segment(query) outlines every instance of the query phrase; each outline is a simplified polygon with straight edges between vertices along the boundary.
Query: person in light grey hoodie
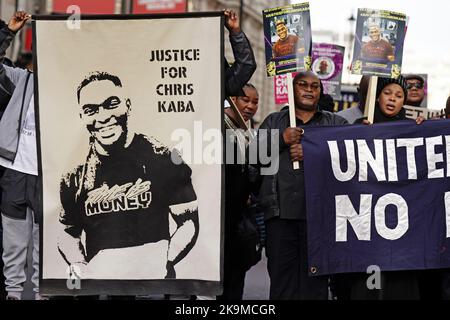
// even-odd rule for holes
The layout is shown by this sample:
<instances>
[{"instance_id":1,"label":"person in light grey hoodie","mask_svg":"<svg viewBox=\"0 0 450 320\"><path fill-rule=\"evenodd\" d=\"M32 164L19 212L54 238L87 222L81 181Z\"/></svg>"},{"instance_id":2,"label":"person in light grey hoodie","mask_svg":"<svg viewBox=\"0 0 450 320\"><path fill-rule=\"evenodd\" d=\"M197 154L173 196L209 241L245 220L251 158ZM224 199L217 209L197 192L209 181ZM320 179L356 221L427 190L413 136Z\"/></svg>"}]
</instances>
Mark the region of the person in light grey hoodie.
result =
<instances>
[{"instance_id":1,"label":"person in light grey hoodie","mask_svg":"<svg viewBox=\"0 0 450 320\"><path fill-rule=\"evenodd\" d=\"M6 50L17 32L21 30L31 16L24 12L16 12L7 25L3 25L0 29L0 86L12 91L10 100L0 121L0 165L6 168L0 183L2 190L1 210L3 231L3 252L2 257L4 264L3 269L8 300L18 300L22 299L23 286L26 280L25 268L28 252L28 244L32 238L33 242L32 263L33 273L32 280L36 299L43 299L39 293L39 200L40 194L39 189L34 108L34 89L32 72L28 70L6 66L3 62Z\"/></svg>"}]
</instances>

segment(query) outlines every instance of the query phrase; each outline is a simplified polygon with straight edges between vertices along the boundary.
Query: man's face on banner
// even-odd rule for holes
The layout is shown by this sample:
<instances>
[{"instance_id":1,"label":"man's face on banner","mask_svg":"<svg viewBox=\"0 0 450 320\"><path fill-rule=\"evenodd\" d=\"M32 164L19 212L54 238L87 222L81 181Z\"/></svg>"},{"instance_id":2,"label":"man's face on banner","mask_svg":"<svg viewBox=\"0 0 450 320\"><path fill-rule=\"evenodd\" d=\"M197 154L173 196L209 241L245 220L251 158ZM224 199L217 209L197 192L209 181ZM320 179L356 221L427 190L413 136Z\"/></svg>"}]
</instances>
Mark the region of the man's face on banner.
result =
<instances>
[{"instance_id":1,"label":"man's face on banner","mask_svg":"<svg viewBox=\"0 0 450 320\"><path fill-rule=\"evenodd\" d=\"M321 73L326 73L326 72L328 68L328 63L324 60L323 60L320 62L319 69Z\"/></svg>"},{"instance_id":2,"label":"man's face on banner","mask_svg":"<svg viewBox=\"0 0 450 320\"><path fill-rule=\"evenodd\" d=\"M91 135L103 146L109 146L114 144L122 137L124 137L127 131L128 114L130 107L130 101L123 96L124 89L115 85L114 83L108 80L93 81L81 90L80 97L80 115Z\"/></svg>"},{"instance_id":3,"label":"man's face on banner","mask_svg":"<svg viewBox=\"0 0 450 320\"><path fill-rule=\"evenodd\" d=\"M288 32L287 27L282 23L281 23L276 26L276 28L277 34L281 40L285 40L283 39L287 38Z\"/></svg>"},{"instance_id":4,"label":"man's face on banner","mask_svg":"<svg viewBox=\"0 0 450 320\"><path fill-rule=\"evenodd\" d=\"M372 41L375 42L379 40L380 40L381 33L380 35L380 29L376 26L371 26L369 29L369 35Z\"/></svg>"}]
</instances>

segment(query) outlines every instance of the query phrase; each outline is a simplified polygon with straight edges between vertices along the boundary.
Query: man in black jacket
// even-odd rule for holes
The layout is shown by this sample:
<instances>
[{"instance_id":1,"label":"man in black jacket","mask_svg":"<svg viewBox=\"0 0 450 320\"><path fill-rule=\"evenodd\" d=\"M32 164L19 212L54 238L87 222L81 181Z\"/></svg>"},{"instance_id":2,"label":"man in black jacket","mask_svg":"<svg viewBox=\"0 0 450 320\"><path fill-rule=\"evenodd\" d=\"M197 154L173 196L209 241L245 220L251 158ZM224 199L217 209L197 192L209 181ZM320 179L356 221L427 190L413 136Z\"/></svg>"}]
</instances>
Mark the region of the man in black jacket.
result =
<instances>
[{"instance_id":1,"label":"man in black jacket","mask_svg":"<svg viewBox=\"0 0 450 320\"><path fill-rule=\"evenodd\" d=\"M259 146L265 145L270 146L269 140L279 136L279 150L270 150L272 159L278 156L279 165L278 172L272 175L262 176L262 184L259 197L265 214L267 239L266 240L266 251L268 258L268 269L271 282L270 293L270 299L327 299L328 293L328 276L319 276L309 277L315 270L308 270L305 189L303 158L303 152L301 141L302 134L308 131L308 127L315 126L344 125L347 121L332 113L320 110L319 101L321 94L320 79L313 72L307 71L298 74L293 81L295 105L296 127L289 127L289 110L284 110L271 114L264 121L260 127L258 135ZM300 161L300 167L297 171L293 169L293 161Z\"/></svg>"}]
</instances>

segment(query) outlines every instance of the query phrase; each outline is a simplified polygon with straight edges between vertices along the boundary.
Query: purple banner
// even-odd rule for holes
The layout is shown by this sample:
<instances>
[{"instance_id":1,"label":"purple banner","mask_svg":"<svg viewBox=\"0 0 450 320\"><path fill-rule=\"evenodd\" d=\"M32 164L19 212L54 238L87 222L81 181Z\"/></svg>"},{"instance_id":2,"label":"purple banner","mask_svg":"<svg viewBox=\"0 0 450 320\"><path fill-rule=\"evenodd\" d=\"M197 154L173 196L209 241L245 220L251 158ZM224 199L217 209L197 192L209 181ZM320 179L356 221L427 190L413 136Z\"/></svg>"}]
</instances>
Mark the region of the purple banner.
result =
<instances>
[{"instance_id":1,"label":"purple banner","mask_svg":"<svg viewBox=\"0 0 450 320\"><path fill-rule=\"evenodd\" d=\"M324 87L324 92L332 96L334 100L341 100L341 81L342 77L344 53L345 49L344 47L332 44L318 43L313 43L312 50L312 70L321 80Z\"/></svg>"},{"instance_id":2,"label":"purple banner","mask_svg":"<svg viewBox=\"0 0 450 320\"><path fill-rule=\"evenodd\" d=\"M302 141L305 157L304 166L307 207L309 268L313 275L353 272L366 272L368 267L377 266L382 271L446 268L450 266L450 120L427 121L417 126L413 120L404 121L383 123L370 126L360 125L350 126L306 128Z\"/></svg>"}]
</instances>

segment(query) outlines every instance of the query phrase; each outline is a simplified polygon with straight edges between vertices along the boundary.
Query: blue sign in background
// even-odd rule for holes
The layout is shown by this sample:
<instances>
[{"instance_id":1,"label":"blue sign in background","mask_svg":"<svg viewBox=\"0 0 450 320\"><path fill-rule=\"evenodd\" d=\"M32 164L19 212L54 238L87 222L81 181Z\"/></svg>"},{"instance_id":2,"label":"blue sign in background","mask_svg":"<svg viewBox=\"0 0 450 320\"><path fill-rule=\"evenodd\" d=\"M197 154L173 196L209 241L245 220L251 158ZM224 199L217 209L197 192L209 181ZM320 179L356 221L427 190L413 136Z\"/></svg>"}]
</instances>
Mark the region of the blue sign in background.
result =
<instances>
[{"instance_id":1,"label":"blue sign in background","mask_svg":"<svg viewBox=\"0 0 450 320\"><path fill-rule=\"evenodd\" d=\"M446 140L445 136L450 134L450 120L429 120L420 125L411 120L365 126L366 125L306 128L302 141L305 158L304 163L307 204L309 265L311 273L315 275L349 272L366 272L368 265L378 265L382 271L439 268L450 267L450 240L446 238L447 227L444 194L450 190L450 178L446 178L447 172ZM396 139L399 138L424 138L424 144L415 148L415 159L417 171L417 180L408 180L407 152L405 147L396 148L398 182L377 181L376 176L368 165L368 181L359 181L358 150L356 139L364 139L374 156L374 139ZM335 196L347 194L355 210L359 213L360 207L360 198L362 194L372 194L370 240L358 240L352 226L347 221L347 242L336 242L336 209ZM408 208L408 228L405 234L396 240L387 240L378 234L375 225L374 208L379 198L390 193L398 194L406 201ZM337 141L340 159L340 168L344 173L347 168L347 158L344 140L355 140L356 174L350 181L341 182L335 178L332 167L328 141ZM436 163L436 169L443 169L444 178L428 178L428 168L426 150L427 137L442 137L442 145L438 145L434 148L435 154L442 154L443 162ZM387 205L385 213L385 225L391 229L396 228L398 222L397 207L393 205ZM385 175L388 180L386 150L384 146Z\"/></svg>"}]
</instances>

